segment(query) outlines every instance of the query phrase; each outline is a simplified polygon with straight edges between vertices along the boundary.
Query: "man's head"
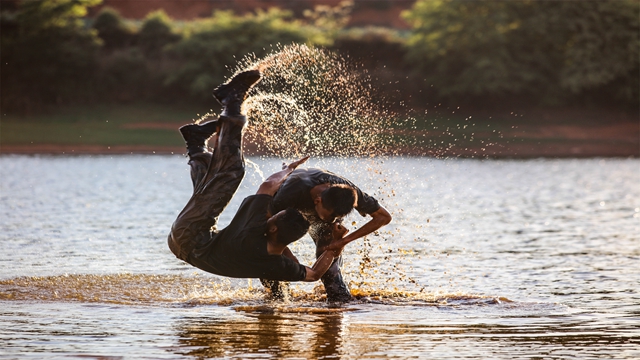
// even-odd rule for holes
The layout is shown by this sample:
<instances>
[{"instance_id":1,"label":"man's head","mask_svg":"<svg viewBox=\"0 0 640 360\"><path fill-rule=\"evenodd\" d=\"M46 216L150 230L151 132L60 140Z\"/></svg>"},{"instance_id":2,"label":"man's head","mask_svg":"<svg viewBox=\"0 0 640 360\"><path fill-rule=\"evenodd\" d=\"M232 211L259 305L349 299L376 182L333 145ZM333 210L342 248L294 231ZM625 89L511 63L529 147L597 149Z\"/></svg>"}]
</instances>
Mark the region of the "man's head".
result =
<instances>
[{"instance_id":1,"label":"man's head","mask_svg":"<svg viewBox=\"0 0 640 360\"><path fill-rule=\"evenodd\" d=\"M323 221L332 222L337 218L341 218L349 214L353 209L357 201L357 192L351 187L344 184L334 184L320 193L320 196L314 200L315 205L315 209L318 215Z\"/></svg>"},{"instance_id":2,"label":"man's head","mask_svg":"<svg viewBox=\"0 0 640 360\"><path fill-rule=\"evenodd\" d=\"M299 239L307 233L310 225L308 221L296 210L292 208L288 208L288 209L281 211L269 218L268 223L268 231L272 232L277 231L276 236L276 240L281 244L285 246Z\"/></svg>"}]
</instances>

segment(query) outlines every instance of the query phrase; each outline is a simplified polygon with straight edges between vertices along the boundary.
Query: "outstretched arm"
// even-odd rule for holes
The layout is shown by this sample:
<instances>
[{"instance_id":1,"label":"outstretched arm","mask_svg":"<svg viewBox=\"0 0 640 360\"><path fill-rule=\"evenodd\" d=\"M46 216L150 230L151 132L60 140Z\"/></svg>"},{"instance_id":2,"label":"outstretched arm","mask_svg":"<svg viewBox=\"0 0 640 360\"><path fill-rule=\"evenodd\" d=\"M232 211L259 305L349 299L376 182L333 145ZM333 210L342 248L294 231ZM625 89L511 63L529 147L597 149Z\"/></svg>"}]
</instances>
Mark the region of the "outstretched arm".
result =
<instances>
[{"instance_id":1,"label":"outstretched arm","mask_svg":"<svg viewBox=\"0 0 640 360\"><path fill-rule=\"evenodd\" d=\"M305 162L309 159L309 155L305 157L287 165L283 163L283 169L280 171L269 176L260 186L256 194L266 194L272 196L276 193L280 186L291 172L292 172L301 164Z\"/></svg>"},{"instance_id":2,"label":"outstretched arm","mask_svg":"<svg viewBox=\"0 0 640 360\"><path fill-rule=\"evenodd\" d=\"M378 210L371 214L372 219L355 231L347 236L336 242L332 242L332 243L325 247L325 250L335 250L339 248L343 248L345 246L349 243L353 241L363 237L377 230L383 226L388 224L393 219L389 213L385 208L381 206Z\"/></svg>"}]
</instances>

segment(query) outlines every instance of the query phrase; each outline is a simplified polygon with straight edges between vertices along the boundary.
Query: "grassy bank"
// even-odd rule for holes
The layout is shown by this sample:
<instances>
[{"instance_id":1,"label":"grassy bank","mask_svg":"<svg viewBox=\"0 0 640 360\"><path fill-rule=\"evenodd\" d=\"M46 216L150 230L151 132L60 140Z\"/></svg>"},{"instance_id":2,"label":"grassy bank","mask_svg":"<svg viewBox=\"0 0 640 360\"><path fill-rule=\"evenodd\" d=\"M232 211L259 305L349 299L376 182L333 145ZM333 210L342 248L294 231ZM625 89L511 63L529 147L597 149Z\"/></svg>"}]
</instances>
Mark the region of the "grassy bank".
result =
<instances>
[{"instance_id":1,"label":"grassy bank","mask_svg":"<svg viewBox=\"0 0 640 360\"><path fill-rule=\"evenodd\" d=\"M58 145L62 148L75 147L79 149L86 148L154 148L161 152L182 147L182 141L177 131L177 127L198 117L197 111L186 107L180 108L159 105L137 104L131 105L76 107L64 108L54 113L42 114L27 117L6 115L2 118L0 137L0 149L3 153L10 152L29 152L29 146L37 151L38 147L54 148Z\"/></svg>"},{"instance_id":2,"label":"grassy bank","mask_svg":"<svg viewBox=\"0 0 640 360\"><path fill-rule=\"evenodd\" d=\"M485 112L444 109L432 109L412 116L410 121L405 121L389 129L393 153L407 155L481 157L510 157L517 158L542 157L640 156L640 126L631 114L608 111L592 111L559 109L549 110L536 109L520 113L503 111ZM176 129L181 125L192 121L209 109L145 104L80 107L63 108L53 113L23 117L4 114L0 125L0 153L49 153L53 154L84 153L184 153L183 141ZM247 154L258 154L252 144L246 144Z\"/></svg>"}]
</instances>

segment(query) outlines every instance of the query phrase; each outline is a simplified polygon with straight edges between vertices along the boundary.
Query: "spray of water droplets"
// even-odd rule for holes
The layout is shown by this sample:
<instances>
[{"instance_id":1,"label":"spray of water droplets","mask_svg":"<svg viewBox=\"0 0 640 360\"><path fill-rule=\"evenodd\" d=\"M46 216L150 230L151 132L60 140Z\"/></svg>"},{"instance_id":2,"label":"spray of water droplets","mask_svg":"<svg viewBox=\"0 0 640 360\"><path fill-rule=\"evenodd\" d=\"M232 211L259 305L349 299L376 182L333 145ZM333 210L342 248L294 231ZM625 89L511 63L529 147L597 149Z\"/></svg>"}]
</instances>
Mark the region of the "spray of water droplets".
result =
<instances>
[{"instance_id":1,"label":"spray of water droplets","mask_svg":"<svg viewBox=\"0 0 640 360\"><path fill-rule=\"evenodd\" d=\"M390 137L388 131L392 118L390 113L372 100L373 87L367 77L335 53L302 45L289 45L262 59L248 57L241 61L237 70L258 69L262 72L263 78L252 91L244 106L244 110L250 120L250 124L247 130L247 142L258 144L260 153L289 158L305 156L372 156L388 154Z\"/></svg>"},{"instance_id":2,"label":"spray of water droplets","mask_svg":"<svg viewBox=\"0 0 640 360\"><path fill-rule=\"evenodd\" d=\"M5 301L77 302L84 303L103 303L133 305L149 305L184 306L211 305L234 306L237 311L258 312L262 311L328 313L334 311L324 305L323 295L319 292L293 291L288 301L265 302L264 293L250 284L243 285L241 280L233 279L212 279L206 276L152 275L119 273L106 275L89 274L36 277L22 277L0 280L0 300ZM457 305L461 304L478 305L508 301L508 299L455 293L443 294L433 294L409 292L394 292L382 289L374 291L356 291L354 295L358 301L365 303L433 305L440 306L448 304ZM350 309L344 308L336 311L344 311Z\"/></svg>"},{"instance_id":3,"label":"spray of water droplets","mask_svg":"<svg viewBox=\"0 0 640 360\"><path fill-rule=\"evenodd\" d=\"M403 174L392 173L384 163L402 147L433 146L435 141L420 134L421 141L430 141L422 144L402 138L407 129L415 128L415 119L405 116L398 116L384 106L384 99L376 90L366 72L332 52L303 45L276 47L275 52L263 58L248 56L238 63L234 75L246 70L259 69L263 78L251 91L242 108L250 121L245 133L245 146L259 154L286 159L294 159L309 155L316 159L320 158L324 168L352 179L356 176L367 185L364 190L379 200L394 215L394 222L379 231L374 239L366 237L347 249L343 271L353 293L374 293L380 289L387 289L392 293L403 294L410 288L420 294L427 294L426 288L407 275L411 270L411 261L420 255L405 256L395 240L406 235L397 232L406 225L401 223L403 208L395 198L394 177L411 177L411 173ZM313 263L313 252L309 247L300 252L305 263ZM363 225L355 215L346 219L352 231ZM358 168L343 159L359 157ZM251 163L263 179L264 177L257 165ZM444 143L444 139L437 137L437 141Z\"/></svg>"}]
</instances>

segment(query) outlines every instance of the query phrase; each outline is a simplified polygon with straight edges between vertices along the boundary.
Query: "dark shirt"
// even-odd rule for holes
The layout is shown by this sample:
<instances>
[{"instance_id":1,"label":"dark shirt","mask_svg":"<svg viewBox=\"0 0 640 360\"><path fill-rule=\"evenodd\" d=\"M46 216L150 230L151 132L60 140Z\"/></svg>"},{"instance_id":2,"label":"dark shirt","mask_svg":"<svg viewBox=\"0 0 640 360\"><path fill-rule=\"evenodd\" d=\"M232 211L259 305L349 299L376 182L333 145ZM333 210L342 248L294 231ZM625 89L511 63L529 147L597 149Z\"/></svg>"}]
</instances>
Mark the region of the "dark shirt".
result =
<instances>
[{"instance_id":1,"label":"dark shirt","mask_svg":"<svg viewBox=\"0 0 640 360\"><path fill-rule=\"evenodd\" d=\"M210 241L194 250L187 262L205 271L223 276L241 278L260 278L273 280L302 281L306 276L306 267L282 255L270 255L267 251L266 224L268 206L272 199L269 195L262 194L246 197L231 222L227 227L216 233L212 232Z\"/></svg>"},{"instance_id":2,"label":"dark shirt","mask_svg":"<svg viewBox=\"0 0 640 360\"><path fill-rule=\"evenodd\" d=\"M380 208L378 201L374 198L362 191L347 179L325 170L311 168L307 169L297 169L293 171L281 186L275 195L271 207L271 213L275 214L280 211L292 207L304 213L315 212L315 205L310 193L312 188L318 185L327 183L332 184L345 184L355 189L357 193L357 204L355 208L363 217L366 214L372 214Z\"/></svg>"}]
</instances>

